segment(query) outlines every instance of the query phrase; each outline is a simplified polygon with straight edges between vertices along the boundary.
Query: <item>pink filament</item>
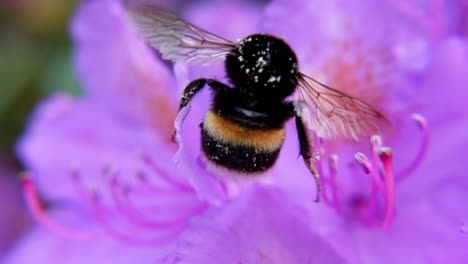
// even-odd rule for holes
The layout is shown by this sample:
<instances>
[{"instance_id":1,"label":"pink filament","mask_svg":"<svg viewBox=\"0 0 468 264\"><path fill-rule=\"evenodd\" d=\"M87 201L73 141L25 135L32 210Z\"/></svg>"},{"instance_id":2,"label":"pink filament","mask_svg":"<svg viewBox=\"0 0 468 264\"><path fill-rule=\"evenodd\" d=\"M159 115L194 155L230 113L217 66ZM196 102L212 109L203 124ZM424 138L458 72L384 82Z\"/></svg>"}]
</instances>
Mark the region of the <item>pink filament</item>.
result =
<instances>
[{"instance_id":1,"label":"pink filament","mask_svg":"<svg viewBox=\"0 0 468 264\"><path fill-rule=\"evenodd\" d=\"M355 159L361 167L365 173L371 176L372 182L377 188L379 190L383 189L383 183L378 172L375 167L375 165L378 166L379 162L372 164L365 155L359 152L354 155Z\"/></svg>"},{"instance_id":2,"label":"pink filament","mask_svg":"<svg viewBox=\"0 0 468 264\"><path fill-rule=\"evenodd\" d=\"M94 240L99 238L102 234L97 232L83 231L79 231L56 222L47 215L40 202L33 182L30 177L28 173L23 173L22 178L21 178L23 190L27 204L35 220L48 230L65 238L75 240Z\"/></svg>"},{"instance_id":3,"label":"pink filament","mask_svg":"<svg viewBox=\"0 0 468 264\"><path fill-rule=\"evenodd\" d=\"M375 221L377 220L378 196L379 192L383 195L385 203L385 212L382 220L377 223L377 226L384 228L389 227L393 220L395 212L395 191L392 156L390 148L386 147L380 147L377 154L382 164L382 170L380 174L369 161L366 156L361 153L357 153L355 156L356 160L361 166L366 174L371 175L372 181L371 192L367 207L367 213L363 215L363 222L369 225L375 225ZM378 149L373 148L374 152Z\"/></svg>"},{"instance_id":4,"label":"pink filament","mask_svg":"<svg viewBox=\"0 0 468 264\"><path fill-rule=\"evenodd\" d=\"M148 179L147 175L143 172L139 172L135 175L139 182L139 185L130 187L131 186L127 186L129 191L132 191L133 193L146 194L153 195L151 194L156 194L160 195L162 194L171 195L175 195L180 194L180 190L169 190L156 185L151 181Z\"/></svg>"},{"instance_id":5,"label":"pink filament","mask_svg":"<svg viewBox=\"0 0 468 264\"><path fill-rule=\"evenodd\" d=\"M415 159L405 168L400 171L401 172L396 173L397 177L397 181L403 180L413 173L421 164L427 154L430 141L429 132L427 122L424 117L416 113L412 115L412 119L415 121L419 128L422 133L422 143L417 154Z\"/></svg>"},{"instance_id":6,"label":"pink filament","mask_svg":"<svg viewBox=\"0 0 468 264\"><path fill-rule=\"evenodd\" d=\"M118 239L125 242L133 244L151 245L152 246L165 243L175 236L180 230L178 229L172 229L172 231L162 236L149 237L145 238L138 237L133 234L125 233L119 230L111 224L109 220L107 215L111 212L109 209L104 207L99 201L98 195L97 191L86 191L81 184L79 175L78 171L73 174L74 185L77 191L87 202L93 211L97 219L101 225L109 234Z\"/></svg>"},{"instance_id":7,"label":"pink filament","mask_svg":"<svg viewBox=\"0 0 468 264\"><path fill-rule=\"evenodd\" d=\"M341 211L340 206L338 199L338 191L336 182L337 170L338 157L335 155L331 155L328 162L329 173L329 177L326 182L327 182L330 187L331 194L332 198L329 200L329 204L338 212L340 212Z\"/></svg>"},{"instance_id":8,"label":"pink filament","mask_svg":"<svg viewBox=\"0 0 468 264\"><path fill-rule=\"evenodd\" d=\"M87 199L95 214L98 220L101 224L104 229L113 236L125 242L133 244L139 244L153 246L166 243L170 241L176 234L180 232L181 228L177 229L173 229L172 231L162 236L151 237L145 238L137 237L133 234L125 233L116 229L109 221L106 215L106 211L99 201L96 193L91 193Z\"/></svg>"},{"instance_id":9,"label":"pink filament","mask_svg":"<svg viewBox=\"0 0 468 264\"><path fill-rule=\"evenodd\" d=\"M370 198L365 205L367 205L366 210L360 212L362 218L364 223L369 226L374 224L374 218L376 211L378 195L379 191L383 189L383 184L378 173L375 169L373 165L364 154L360 153L355 153L355 160L361 167L366 174L371 176L371 189ZM375 149L373 146L373 156L378 156L374 154ZM378 162L373 164L379 164Z\"/></svg>"},{"instance_id":10,"label":"pink filament","mask_svg":"<svg viewBox=\"0 0 468 264\"><path fill-rule=\"evenodd\" d=\"M116 177L112 177L109 181L109 186L113 200L116 205L118 210L132 223L138 226L154 229L159 229L170 228L178 226L183 225L189 217L194 215L200 213L200 210L204 210L205 206L199 206L195 208L186 210L185 212L179 212L179 216L175 219L163 221L164 220L149 220L144 216L138 212L136 208L132 203L128 196L130 193L128 192L124 193L122 187L118 182Z\"/></svg>"},{"instance_id":11,"label":"pink filament","mask_svg":"<svg viewBox=\"0 0 468 264\"><path fill-rule=\"evenodd\" d=\"M384 194L385 196L386 206L384 218L380 225L383 229L389 227L392 222L394 218L395 212L395 188L393 170L393 160L392 153L390 148L382 147L380 151L379 155L383 164L383 175L385 190Z\"/></svg>"},{"instance_id":12,"label":"pink filament","mask_svg":"<svg viewBox=\"0 0 468 264\"><path fill-rule=\"evenodd\" d=\"M159 186L149 180L143 172L137 174L137 183L133 187L121 184L118 180L118 172L113 170L111 166L104 166L102 175L111 199L115 208L110 208L101 203L98 198L99 193L95 190L89 190L82 185L80 171L76 169L71 170L71 179L77 193L85 200L103 229L112 236L125 242L148 245L152 246L165 243L181 232L189 218L207 209L208 205L197 200L195 192L189 185L179 182L172 178L170 174L158 167L148 155L144 154L142 159L162 181L161 183L164 187ZM50 219L42 207L36 192L35 187L28 174L25 174L22 181L26 201L35 219L49 230L64 237L79 240L91 240L104 235L104 233L78 231L59 224ZM178 205L167 204L155 205L151 212L161 212L165 210L170 210L176 214L162 219L149 219L133 202L129 195L137 195L141 198L159 196L174 197L174 200L180 199L181 195L190 195L197 203L190 206L183 202L179 205L185 205L183 209L173 208Z\"/></svg>"},{"instance_id":13,"label":"pink filament","mask_svg":"<svg viewBox=\"0 0 468 264\"><path fill-rule=\"evenodd\" d=\"M154 172L157 175L167 183L176 189L185 192L194 192L193 188L191 188L191 186L181 183L175 180L171 177L164 171L154 163L150 156L145 153L143 153L142 158L143 162L151 168Z\"/></svg>"},{"instance_id":14,"label":"pink filament","mask_svg":"<svg viewBox=\"0 0 468 264\"><path fill-rule=\"evenodd\" d=\"M158 176L163 179L166 186L163 188L149 181L146 175L142 172L137 174L138 185L131 187L120 183L118 179L118 172L111 170L109 166L105 167L104 171L102 176L110 195L111 200L115 208L108 208L99 201L97 191L88 191L81 185L80 174L78 170L72 171L72 177L76 191L86 200L103 229L116 238L125 242L155 246L154 245L166 243L180 232L189 218L206 210L207 206L205 203L199 203L188 209L179 210L168 205L157 205L150 212L161 212L161 210L171 210L176 212L177 216L167 217L170 219L149 219L147 215L140 211L130 198L131 194L145 197L145 195L151 196L162 195L169 197L179 198L182 195L192 194L195 192L189 186L178 182L173 179L153 163L153 162L147 155L144 159L146 164L150 166ZM148 230L153 232L148 234ZM119 226L115 225L119 222Z\"/></svg>"}]
</instances>

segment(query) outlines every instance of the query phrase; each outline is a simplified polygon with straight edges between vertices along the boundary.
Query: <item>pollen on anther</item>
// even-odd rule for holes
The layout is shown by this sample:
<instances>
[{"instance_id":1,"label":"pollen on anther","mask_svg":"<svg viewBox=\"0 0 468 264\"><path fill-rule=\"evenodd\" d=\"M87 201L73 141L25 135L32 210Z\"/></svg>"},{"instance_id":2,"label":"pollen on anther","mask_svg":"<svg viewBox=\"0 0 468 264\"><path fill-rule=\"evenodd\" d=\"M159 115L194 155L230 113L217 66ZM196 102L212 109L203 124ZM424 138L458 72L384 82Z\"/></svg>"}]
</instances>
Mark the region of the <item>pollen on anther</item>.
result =
<instances>
[{"instance_id":1,"label":"pollen on anther","mask_svg":"<svg viewBox=\"0 0 468 264\"><path fill-rule=\"evenodd\" d=\"M392 154L392 152L391 148L387 147L381 147L379 151L379 155L382 159L386 159L391 158Z\"/></svg>"}]
</instances>

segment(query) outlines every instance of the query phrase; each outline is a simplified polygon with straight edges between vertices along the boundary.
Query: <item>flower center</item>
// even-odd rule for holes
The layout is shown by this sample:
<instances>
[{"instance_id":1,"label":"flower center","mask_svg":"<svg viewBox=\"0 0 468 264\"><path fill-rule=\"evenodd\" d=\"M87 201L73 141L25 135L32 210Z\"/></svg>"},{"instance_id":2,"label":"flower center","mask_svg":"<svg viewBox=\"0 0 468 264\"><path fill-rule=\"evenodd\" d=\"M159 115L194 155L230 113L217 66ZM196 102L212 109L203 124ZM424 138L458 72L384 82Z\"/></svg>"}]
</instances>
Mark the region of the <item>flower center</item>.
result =
<instances>
[{"instance_id":1,"label":"flower center","mask_svg":"<svg viewBox=\"0 0 468 264\"><path fill-rule=\"evenodd\" d=\"M371 158L359 152L355 154L354 159L366 175L370 176L370 193L360 193L352 195L348 202L344 201L339 196L340 191L336 181L338 173L338 155L331 155L327 162L317 161L317 168L322 178L322 184L324 191L323 196L323 200L340 214L344 214L345 211L350 211L364 226L373 227L386 228L390 226L395 216L396 207L395 198L395 189L397 184L413 173L422 162L427 151L429 141L429 137L426 120L418 114L414 114L412 117L422 132L422 143L419 152L412 162L404 169L396 173L394 172L393 155L391 147L384 146L381 136L373 136L371 140ZM316 148L323 153L323 147L318 139ZM324 165L329 167L327 171L323 169Z\"/></svg>"}]
</instances>

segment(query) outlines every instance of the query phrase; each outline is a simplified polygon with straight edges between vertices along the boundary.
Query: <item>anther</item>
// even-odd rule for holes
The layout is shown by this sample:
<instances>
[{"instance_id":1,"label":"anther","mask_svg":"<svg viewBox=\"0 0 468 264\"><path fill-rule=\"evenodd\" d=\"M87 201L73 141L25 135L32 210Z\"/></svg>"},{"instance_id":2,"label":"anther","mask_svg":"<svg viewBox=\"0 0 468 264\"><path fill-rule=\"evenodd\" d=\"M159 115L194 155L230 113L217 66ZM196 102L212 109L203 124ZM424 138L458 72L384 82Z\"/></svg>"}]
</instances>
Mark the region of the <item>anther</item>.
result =
<instances>
[{"instance_id":1,"label":"anther","mask_svg":"<svg viewBox=\"0 0 468 264\"><path fill-rule=\"evenodd\" d=\"M360 166L362 170L363 170L365 174L369 174L371 170L371 166L372 166L370 162L364 154L360 152L359 152L355 154L354 157L356 161Z\"/></svg>"},{"instance_id":2,"label":"anther","mask_svg":"<svg viewBox=\"0 0 468 264\"><path fill-rule=\"evenodd\" d=\"M379 135L373 135L371 138L371 142L372 146L376 146L378 147L382 146L383 142L382 137Z\"/></svg>"},{"instance_id":3,"label":"anther","mask_svg":"<svg viewBox=\"0 0 468 264\"><path fill-rule=\"evenodd\" d=\"M371 176L373 184L375 184L379 191L383 188L383 183L378 171L377 170L374 165L378 165L379 162L372 164L366 156L363 153L357 152L354 157L356 161L360 166L364 172L365 173Z\"/></svg>"}]
</instances>

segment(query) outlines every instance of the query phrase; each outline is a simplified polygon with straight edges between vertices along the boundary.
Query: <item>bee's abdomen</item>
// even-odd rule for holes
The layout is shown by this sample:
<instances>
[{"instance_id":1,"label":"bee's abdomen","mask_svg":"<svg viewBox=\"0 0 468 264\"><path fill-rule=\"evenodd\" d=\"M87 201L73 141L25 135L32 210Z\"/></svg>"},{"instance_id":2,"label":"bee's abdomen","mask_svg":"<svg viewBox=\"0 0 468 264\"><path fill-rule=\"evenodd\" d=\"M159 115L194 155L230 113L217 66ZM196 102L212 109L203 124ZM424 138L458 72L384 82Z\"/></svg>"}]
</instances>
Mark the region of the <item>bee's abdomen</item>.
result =
<instances>
[{"instance_id":1,"label":"bee's abdomen","mask_svg":"<svg viewBox=\"0 0 468 264\"><path fill-rule=\"evenodd\" d=\"M279 154L284 138L285 133L283 128L275 129L252 129L241 126L210 111L206 116L202 126L202 148L205 155L209 160L216 164L235 171L246 173L259 173L264 171L273 166Z\"/></svg>"}]
</instances>

